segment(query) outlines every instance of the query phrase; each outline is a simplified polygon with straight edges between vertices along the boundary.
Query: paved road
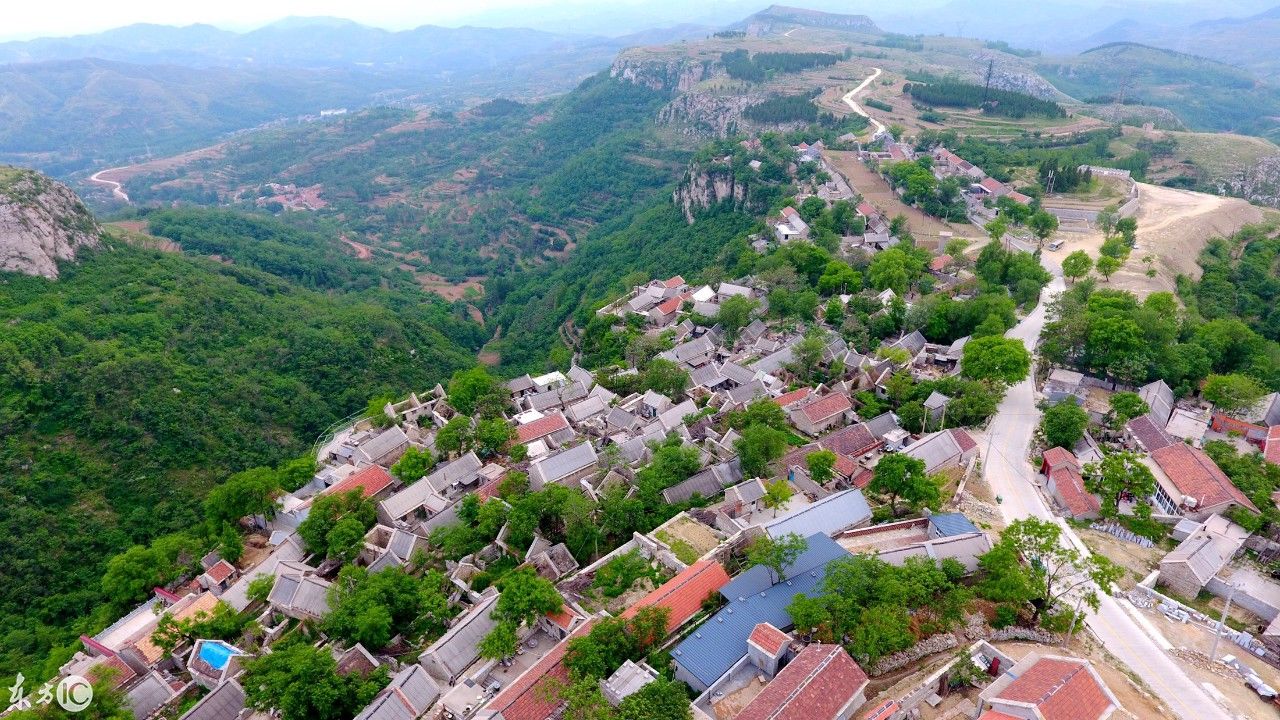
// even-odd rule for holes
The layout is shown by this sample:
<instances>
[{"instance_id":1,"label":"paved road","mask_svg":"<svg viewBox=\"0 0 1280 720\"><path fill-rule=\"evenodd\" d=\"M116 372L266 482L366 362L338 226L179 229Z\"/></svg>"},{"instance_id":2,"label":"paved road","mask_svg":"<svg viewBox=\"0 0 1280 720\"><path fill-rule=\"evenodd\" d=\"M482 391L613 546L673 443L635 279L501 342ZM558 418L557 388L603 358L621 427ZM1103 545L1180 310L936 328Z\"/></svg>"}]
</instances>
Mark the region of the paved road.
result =
<instances>
[{"instance_id":1,"label":"paved road","mask_svg":"<svg viewBox=\"0 0 1280 720\"><path fill-rule=\"evenodd\" d=\"M1063 528L1065 541L1085 552L1089 552L1074 531L1050 512L1033 481L1035 471L1027 460L1032 435L1040 417L1031 377L1008 390L990 426L984 461L984 475L994 493L1002 497L1001 511L1007 521L1030 517L1053 520ZM1131 669L1184 720L1230 720L1230 716L1203 691L1164 651L1164 647L1143 629L1124 606L1128 601L1119 601L1104 593L1099 593L1101 601L1099 612L1087 615L1086 623L1107 649ZM1064 289L1060 268L1045 259L1046 266L1056 275L1036 309L1007 333L1007 337L1020 339L1032 350L1044 326L1047 302Z\"/></svg>"},{"instance_id":2,"label":"paved road","mask_svg":"<svg viewBox=\"0 0 1280 720\"><path fill-rule=\"evenodd\" d=\"M868 77L858 86L843 96L843 100L856 114L868 119L874 129L872 138L884 132L886 128L883 124L871 116L857 103L853 100L854 96L863 90L879 77L882 72L881 68L873 68L874 72Z\"/></svg>"},{"instance_id":3,"label":"paved road","mask_svg":"<svg viewBox=\"0 0 1280 720\"><path fill-rule=\"evenodd\" d=\"M94 173L89 179L90 182L106 185L112 190L113 195L125 202L130 202L128 195L123 191L121 183L114 181L101 178L101 174L114 170L118 170L123 168L109 168Z\"/></svg>"}]
</instances>

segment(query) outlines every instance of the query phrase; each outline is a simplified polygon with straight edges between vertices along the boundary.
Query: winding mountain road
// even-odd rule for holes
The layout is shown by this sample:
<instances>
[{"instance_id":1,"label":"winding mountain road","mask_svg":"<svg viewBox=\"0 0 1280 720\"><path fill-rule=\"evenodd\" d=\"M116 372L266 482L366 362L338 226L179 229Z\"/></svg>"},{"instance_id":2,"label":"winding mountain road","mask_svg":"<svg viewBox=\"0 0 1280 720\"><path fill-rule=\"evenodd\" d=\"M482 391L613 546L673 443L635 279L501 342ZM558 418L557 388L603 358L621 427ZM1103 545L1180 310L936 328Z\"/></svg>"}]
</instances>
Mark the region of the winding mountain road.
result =
<instances>
[{"instance_id":1,"label":"winding mountain road","mask_svg":"<svg viewBox=\"0 0 1280 720\"><path fill-rule=\"evenodd\" d=\"M122 169L123 168L109 168L96 172L88 179L91 182L108 186L111 190L113 195L127 203L131 201L123 189L121 183L111 180L105 179L101 177L104 173Z\"/></svg>"},{"instance_id":2,"label":"winding mountain road","mask_svg":"<svg viewBox=\"0 0 1280 720\"><path fill-rule=\"evenodd\" d=\"M1034 482L1036 472L1027 459L1033 433L1041 414L1036 404L1032 375L1009 389L988 429L982 471L993 492L1003 498L999 508L1007 523L1029 517L1056 522L1062 529L1063 541L1084 553L1090 552L1071 527L1051 512ZM1129 667L1183 720L1231 720L1231 716L1219 705L1166 654L1169 645L1149 623L1140 622L1137 611L1127 606L1128 600L1118 600L1100 591L1100 610L1086 615L1086 623L1108 651ZM1060 267L1044 259L1045 266L1055 275L1039 304L1025 319L1007 333L1006 337L1021 340L1032 352L1045 324L1047 303L1065 289Z\"/></svg>"},{"instance_id":3,"label":"winding mountain road","mask_svg":"<svg viewBox=\"0 0 1280 720\"><path fill-rule=\"evenodd\" d=\"M886 128L884 124L872 117L857 103L853 99L856 95L865 89L882 74L881 68L873 68L874 72L855 88L844 95L842 99L852 110L856 114L868 119L874 129L873 138L885 132Z\"/></svg>"}]
</instances>

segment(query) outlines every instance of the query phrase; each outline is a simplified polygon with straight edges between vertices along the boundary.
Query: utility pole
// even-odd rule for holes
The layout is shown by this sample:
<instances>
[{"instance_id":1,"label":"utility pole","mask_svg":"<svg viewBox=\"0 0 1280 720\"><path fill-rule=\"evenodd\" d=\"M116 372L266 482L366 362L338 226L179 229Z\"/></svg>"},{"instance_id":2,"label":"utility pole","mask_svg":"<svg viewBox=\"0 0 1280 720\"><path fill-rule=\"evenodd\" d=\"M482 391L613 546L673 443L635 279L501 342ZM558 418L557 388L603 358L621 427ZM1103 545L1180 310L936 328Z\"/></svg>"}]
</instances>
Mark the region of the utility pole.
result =
<instances>
[{"instance_id":1,"label":"utility pole","mask_svg":"<svg viewBox=\"0 0 1280 720\"><path fill-rule=\"evenodd\" d=\"M982 102L983 103L987 102L990 88L993 76L994 64L994 57L989 60L988 68L986 73L984 91Z\"/></svg>"},{"instance_id":2,"label":"utility pole","mask_svg":"<svg viewBox=\"0 0 1280 720\"><path fill-rule=\"evenodd\" d=\"M1226 627L1226 622L1233 598L1238 586L1233 583L1226 602L1222 615L1219 626L1215 631L1214 639L1209 656L1211 661L1216 661L1217 657L1217 650L1221 635L1222 630Z\"/></svg>"}]
</instances>

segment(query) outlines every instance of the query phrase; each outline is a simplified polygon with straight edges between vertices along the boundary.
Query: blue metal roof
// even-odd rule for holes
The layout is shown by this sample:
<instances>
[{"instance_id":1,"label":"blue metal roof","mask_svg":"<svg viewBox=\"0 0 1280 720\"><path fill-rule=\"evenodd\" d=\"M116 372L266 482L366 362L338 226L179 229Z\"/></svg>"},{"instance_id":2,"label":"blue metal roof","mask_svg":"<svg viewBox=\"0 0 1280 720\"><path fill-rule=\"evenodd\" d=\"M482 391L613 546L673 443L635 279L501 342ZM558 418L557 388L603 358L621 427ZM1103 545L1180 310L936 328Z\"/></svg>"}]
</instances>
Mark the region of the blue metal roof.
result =
<instances>
[{"instance_id":1,"label":"blue metal roof","mask_svg":"<svg viewBox=\"0 0 1280 720\"><path fill-rule=\"evenodd\" d=\"M832 560L850 556L846 550L824 534L813 534L806 538L808 547L793 563L784 569L783 580L787 580L824 566ZM771 570L762 566L754 566L741 573L720 589L726 600L733 601L741 597L755 595L773 586L774 580Z\"/></svg>"},{"instance_id":2,"label":"blue metal roof","mask_svg":"<svg viewBox=\"0 0 1280 720\"><path fill-rule=\"evenodd\" d=\"M846 551L825 535L816 534L806 538L811 546L787 571L788 579L772 586L768 585L768 570L757 566L741 575L723 589L728 590L737 582L758 569L764 571L765 587L754 592L731 596L729 603L677 646L673 652L673 660L708 687L747 654L747 640L756 624L767 622L781 629L792 627L792 622L786 608L798 594L815 595L824 577L826 565L835 559L851 557ZM745 591L746 585L741 584L739 588Z\"/></svg>"},{"instance_id":3,"label":"blue metal roof","mask_svg":"<svg viewBox=\"0 0 1280 720\"><path fill-rule=\"evenodd\" d=\"M775 539L789 533L804 535L817 532L830 535L870 519L872 513L861 491L857 489L851 489L831 495L786 516L770 522L764 526L765 531Z\"/></svg>"},{"instance_id":4,"label":"blue metal roof","mask_svg":"<svg viewBox=\"0 0 1280 720\"><path fill-rule=\"evenodd\" d=\"M981 532L966 516L960 513L932 514L929 518L939 537L948 537Z\"/></svg>"}]
</instances>

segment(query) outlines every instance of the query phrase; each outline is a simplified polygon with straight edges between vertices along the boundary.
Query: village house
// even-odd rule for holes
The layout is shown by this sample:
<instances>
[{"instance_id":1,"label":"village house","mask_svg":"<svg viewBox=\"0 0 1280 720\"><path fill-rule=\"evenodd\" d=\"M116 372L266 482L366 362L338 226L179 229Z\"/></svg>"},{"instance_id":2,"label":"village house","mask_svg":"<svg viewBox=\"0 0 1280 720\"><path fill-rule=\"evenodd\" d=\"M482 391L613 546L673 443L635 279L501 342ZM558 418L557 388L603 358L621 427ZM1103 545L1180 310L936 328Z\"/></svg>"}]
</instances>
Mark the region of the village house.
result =
<instances>
[{"instance_id":1,"label":"village house","mask_svg":"<svg viewBox=\"0 0 1280 720\"><path fill-rule=\"evenodd\" d=\"M365 536L363 547L357 561L367 567L370 573L375 573L385 569L394 567L398 568L406 566L416 551L426 549L427 543L425 538L398 528L389 527L377 523Z\"/></svg>"},{"instance_id":2,"label":"village house","mask_svg":"<svg viewBox=\"0 0 1280 720\"><path fill-rule=\"evenodd\" d=\"M667 635L673 633L701 611L704 602L731 580L720 563L712 559L706 559L694 563L627 608L620 616L625 619L633 617L644 607L658 607L667 609Z\"/></svg>"},{"instance_id":3,"label":"village house","mask_svg":"<svg viewBox=\"0 0 1280 720\"><path fill-rule=\"evenodd\" d=\"M902 452L907 455L924 461L926 472L931 474L946 468L965 464L977 454L977 444L964 429L954 428L934 433L906 447Z\"/></svg>"},{"instance_id":4,"label":"village house","mask_svg":"<svg viewBox=\"0 0 1280 720\"><path fill-rule=\"evenodd\" d=\"M424 715L440 694L439 689L420 665L412 664L407 666L395 675L388 684L361 713L356 716L354 720L403 720L417 718Z\"/></svg>"},{"instance_id":5,"label":"village house","mask_svg":"<svg viewBox=\"0 0 1280 720\"><path fill-rule=\"evenodd\" d=\"M1161 560L1159 568L1159 582L1183 597L1194 598L1218 573L1222 571L1241 550L1250 534L1247 530L1217 514L1208 517L1172 551Z\"/></svg>"},{"instance_id":6,"label":"village house","mask_svg":"<svg viewBox=\"0 0 1280 720\"><path fill-rule=\"evenodd\" d=\"M798 430L812 437L820 434L838 424L842 424L852 417L856 417L852 411L852 404L848 396L842 393L833 392L823 397L810 400L792 410L789 416L792 423Z\"/></svg>"},{"instance_id":7,"label":"village house","mask_svg":"<svg viewBox=\"0 0 1280 720\"><path fill-rule=\"evenodd\" d=\"M548 441L557 445L562 444L574 438L575 433L565 416L558 411L525 421L516 428L516 444L527 444L541 440Z\"/></svg>"},{"instance_id":8,"label":"village house","mask_svg":"<svg viewBox=\"0 0 1280 720\"><path fill-rule=\"evenodd\" d=\"M910 557L927 557L939 563L946 559L953 559L962 564L970 573L978 569L978 558L993 548L990 538L961 513L931 513L926 510L925 517L848 530L836 534L833 539L851 555L873 555L892 565L900 566Z\"/></svg>"},{"instance_id":9,"label":"village house","mask_svg":"<svg viewBox=\"0 0 1280 720\"><path fill-rule=\"evenodd\" d=\"M1181 443L1176 443L1152 452L1149 464L1158 483L1153 501L1160 510L1169 515L1182 514L1189 518L1202 521L1214 514L1228 513L1232 508L1241 507L1256 513L1258 509L1231 481L1226 475L1204 451Z\"/></svg>"},{"instance_id":10,"label":"village house","mask_svg":"<svg viewBox=\"0 0 1280 720\"><path fill-rule=\"evenodd\" d=\"M179 720L238 720L246 709L246 696L242 686L235 680L228 680L217 687L203 697L189 710L181 716Z\"/></svg>"},{"instance_id":11,"label":"village house","mask_svg":"<svg viewBox=\"0 0 1280 720\"><path fill-rule=\"evenodd\" d=\"M354 462L358 468L373 465L391 466L403 454L409 443L409 439L401 427L395 424L370 439L363 442L355 448Z\"/></svg>"},{"instance_id":12,"label":"village house","mask_svg":"<svg viewBox=\"0 0 1280 720\"><path fill-rule=\"evenodd\" d=\"M870 680L866 674L840 645L815 643L804 648L773 677L759 694L736 716L735 720L773 720L781 718L803 718L807 720L848 720L856 709L866 701L865 692ZM777 647L775 638L767 638L755 646L765 651Z\"/></svg>"},{"instance_id":13,"label":"village house","mask_svg":"<svg viewBox=\"0 0 1280 720\"><path fill-rule=\"evenodd\" d=\"M577 481L595 472L598 466L598 457L591 443L586 442L542 458L530 465L529 474L530 486L533 491L541 490L546 484L553 483L576 487Z\"/></svg>"},{"instance_id":14,"label":"village house","mask_svg":"<svg viewBox=\"0 0 1280 720\"><path fill-rule=\"evenodd\" d=\"M330 583L316 574L316 569L301 562L284 563L280 569L267 599L275 610L289 617L301 620L317 620L323 618L329 614L328 595Z\"/></svg>"},{"instance_id":15,"label":"village house","mask_svg":"<svg viewBox=\"0 0 1280 720\"><path fill-rule=\"evenodd\" d=\"M563 703L554 688L566 686L569 681L568 669L563 665L569 639L586 635L594 624L593 619L584 623L567 638L556 645L546 654L484 705L475 716L479 720L544 720L554 716Z\"/></svg>"},{"instance_id":16,"label":"village house","mask_svg":"<svg viewBox=\"0 0 1280 720\"><path fill-rule=\"evenodd\" d=\"M498 624L492 615L499 594L493 590L487 590L485 595L477 603L455 620L446 632L419 655L418 662L438 682L452 686L479 657L479 643Z\"/></svg>"},{"instance_id":17,"label":"village house","mask_svg":"<svg viewBox=\"0 0 1280 720\"><path fill-rule=\"evenodd\" d=\"M980 695L979 720L1006 720L1013 718L1032 720L1051 720L1059 718L1078 720L1105 720L1123 711L1115 697L1088 660L1048 655L1032 652L985 688Z\"/></svg>"},{"instance_id":18,"label":"village house","mask_svg":"<svg viewBox=\"0 0 1280 720\"><path fill-rule=\"evenodd\" d=\"M786 608L798 594L814 594L821 585L827 565L834 560L848 557L847 553L827 536L820 533L806 537L808 547L795 561L785 567L781 577L774 578L772 570L757 565L740 574L719 590L727 604L678 644L672 652L676 678L700 692L705 692L722 681L731 681L734 667L743 668L750 663L748 641L758 624L768 623L779 629L791 628L792 622Z\"/></svg>"},{"instance_id":19,"label":"village house","mask_svg":"<svg viewBox=\"0 0 1280 720\"><path fill-rule=\"evenodd\" d=\"M775 539L788 535L808 536L815 532L830 537L847 529L869 524L872 517L871 509L861 491L857 489L849 489L829 495L761 525L766 534Z\"/></svg>"},{"instance_id":20,"label":"village house","mask_svg":"<svg viewBox=\"0 0 1280 720\"><path fill-rule=\"evenodd\" d=\"M781 209L782 220L775 224L775 234L779 242L785 243L795 239L804 239L808 237L810 228L800 216L795 208L788 206Z\"/></svg>"},{"instance_id":21,"label":"village house","mask_svg":"<svg viewBox=\"0 0 1280 720\"><path fill-rule=\"evenodd\" d=\"M1062 447L1054 447L1044 453L1040 472L1046 477L1046 489L1067 515L1075 519L1093 519L1099 517L1101 510L1100 500L1086 490L1081 473L1081 466L1075 455Z\"/></svg>"},{"instance_id":22,"label":"village house","mask_svg":"<svg viewBox=\"0 0 1280 720\"><path fill-rule=\"evenodd\" d=\"M1251 408L1244 412L1233 415L1217 410L1212 413L1211 427L1215 431L1221 433L1235 432L1244 436L1246 440L1261 448L1265 443L1269 428L1274 425L1280 425L1280 393L1272 392L1264 397Z\"/></svg>"}]
</instances>

